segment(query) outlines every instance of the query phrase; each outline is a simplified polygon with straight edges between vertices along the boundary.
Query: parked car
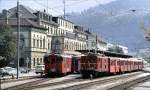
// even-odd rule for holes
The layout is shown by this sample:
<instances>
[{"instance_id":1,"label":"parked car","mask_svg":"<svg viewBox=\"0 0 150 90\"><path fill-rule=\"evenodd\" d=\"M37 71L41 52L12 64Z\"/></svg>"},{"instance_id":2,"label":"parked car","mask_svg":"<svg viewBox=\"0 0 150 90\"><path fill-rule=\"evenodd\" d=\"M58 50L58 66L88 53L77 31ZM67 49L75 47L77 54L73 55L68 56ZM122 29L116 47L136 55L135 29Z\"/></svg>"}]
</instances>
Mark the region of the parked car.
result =
<instances>
[{"instance_id":1,"label":"parked car","mask_svg":"<svg viewBox=\"0 0 150 90\"><path fill-rule=\"evenodd\" d=\"M17 69L16 68L8 67L3 67L5 68L1 68L1 74L5 76L6 75L17 75ZM20 72L19 71L19 73L20 73Z\"/></svg>"},{"instance_id":2,"label":"parked car","mask_svg":"<svg viewBox=\"0 0 150 90\"><path fill-rule=\"evenodd\" d=\"M31 70L29 68L25 67L20 67L19 69L21 73L27 73Z\"/></svg>"},{"instance_id":3,"label":"parked car","mask_svg":"<svg viewBox=\"0 0 150 90\"><path fill-rule=\"evenodd\" d=\"M43 74L44 73L45 67L44 65L37 65L35 71L36 74L40 74L38 73Z\"/></svg>"},{"instance_id":4,"label":"parked car","mask_svg":"<svg viewBox=\"0 0 150 90\"><path fill-rule=\"evenodd\" d=\"M16 68L8 67L4 67L4 69L5 69L7 74L10 75L16 75L17 73L17 69Z\"/></svg>"},{"instance_id":5,"label":"parked car","mask_svg":"<svg viewBox=\"0 0 150 90\"><path fill-rule=\"evenodd\" d=\"M3 75L7 75L7 73L5 69L4 68L0 68L0 75L5 76Z\"/></svg>"}]
</instances>

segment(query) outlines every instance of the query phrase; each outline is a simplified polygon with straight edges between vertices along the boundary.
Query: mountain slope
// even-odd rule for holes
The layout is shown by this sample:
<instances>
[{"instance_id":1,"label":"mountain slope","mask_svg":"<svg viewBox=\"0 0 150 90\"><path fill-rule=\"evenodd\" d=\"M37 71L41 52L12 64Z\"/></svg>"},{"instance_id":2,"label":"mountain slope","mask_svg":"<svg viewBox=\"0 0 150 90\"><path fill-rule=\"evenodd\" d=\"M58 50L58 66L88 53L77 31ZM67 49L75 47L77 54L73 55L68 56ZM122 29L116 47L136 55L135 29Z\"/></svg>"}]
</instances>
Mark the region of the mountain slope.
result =
<instances>
[{"instance_id":1,"label":"mountain slope","mask_svg":"<svg viewBox=\"0 0 150 90\"><path fill-rule=\"evenodd\" d=\"M127 46L128 46L130 51L134 51L138 49L146 48L150 48L150 42L146 41L144 37L144 34L141 27L142 24L140 23L145 23L145 25L148 25L150 22L150 1L148 0L117 0L113 2L105 5L99 5L97 6L84 11L79 14L72 13L69 15L73 17L68 18L78 24L80 24L86 27L88 27L93 30L92 31L96 32L101 36L107 40L116 44L121 44Z\"/></svg>"}]
</instances>

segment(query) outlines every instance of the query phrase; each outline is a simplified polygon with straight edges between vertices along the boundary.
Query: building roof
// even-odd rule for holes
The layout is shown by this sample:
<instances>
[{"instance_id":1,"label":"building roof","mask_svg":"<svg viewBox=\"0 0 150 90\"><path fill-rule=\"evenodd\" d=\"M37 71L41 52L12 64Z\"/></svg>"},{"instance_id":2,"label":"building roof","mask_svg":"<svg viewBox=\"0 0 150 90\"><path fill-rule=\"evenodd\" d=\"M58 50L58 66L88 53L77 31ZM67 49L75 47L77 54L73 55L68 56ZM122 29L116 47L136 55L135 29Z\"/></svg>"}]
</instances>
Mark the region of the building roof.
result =
<instances>
[{"instance_id":1,"label":"building roof","mask_svg":"<svg viewBox=\"0 0 150 90\"><path fill-rule=\"evenodd\" d=\"M20 21L20 26L26 26L33 27L41 29L47 30L47 29L43 27L38 25L37 22L35 22L29 19L21 18ZM13 26L17 26L17 18L10 18L12 19L8 19L8 25ZM0 25L2 25L6 24L7 20L6 22L6 19L2 19L1 17L0 21Z\"/></svg>"},{"instance_id":2,"label":"building roof","mask_svg":"<svg viewBox=\"0 0 150 90\"><path fill-rule=\"evenodd\" d=\"M73 22L62 17L53 17L53 18L58 19L58 18L69 22L73 24L75 24ZM55 19L53 19L53 20L54 20Z\"/></svg>"},{"instance_id":3,"label":"building roof","mask_svg":"<svg viewBox=\"0 0 150 90\"><path fill-rule=\"evenodd\" d=\"M38 12L33 13L37 15L37 17L39 17L42 22L53 25L58 26L59 26L57 23L52 20L52 18L53 16L48 13L41 11L36 11ZM50 16L50 20L47 20L38 16L38 14L43 14L48 16L49 18Z\"/></svg>"},{"instance_id":4,"label":"building roof","mask_svg":"<svg viewBox=\"0 0 150 90\"><path fill-rule=\"evenodd\" d=\"M21 17L24 18L37 18L37 16L33 14L36 12L32 9L28 7L23 5L19 5L20 11L19 9ZM8 11L9 15L8 13L9 17L13 17L11 16L16 17L17 9L17 5L16 7L9 9Z\"/></svg>"},{"instance_id":5,"label":"building roof","mask_svg":"<svg viewBox=\"0 0 150 90\"><path fill-rule=\"evenodd\" d=\"M74 32L82 33L82 34L86 35L88 34L84 31L84 27L80 26L74 26Z\"/></svg>"}]
</instances>

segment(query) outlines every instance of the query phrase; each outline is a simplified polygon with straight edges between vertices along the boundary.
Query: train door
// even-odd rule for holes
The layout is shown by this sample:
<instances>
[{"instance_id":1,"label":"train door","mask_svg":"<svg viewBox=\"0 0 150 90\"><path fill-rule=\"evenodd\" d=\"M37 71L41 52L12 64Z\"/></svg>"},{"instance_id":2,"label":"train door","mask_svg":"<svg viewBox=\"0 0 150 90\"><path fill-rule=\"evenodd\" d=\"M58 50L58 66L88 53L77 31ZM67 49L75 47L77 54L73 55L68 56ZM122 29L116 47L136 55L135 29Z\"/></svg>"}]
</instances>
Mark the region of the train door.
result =
<instances>
[{"instance_id":1,"label":"train door","mask_svg":"<svg viewBox=\"0 0 150 90\"><path fill-rule=\"evenodd\" d=\"M108 71L110 74L111 70L110 67L111 69L111 60L112 59L108 58L108 69L109 67Z\"/></svg>"},{"instance_id":2,"label":"train door","mask_svg":"<svg viewBox=\"0 0 150 90\"><path fill-rule=\"evenodd\" d=\"M80 68L80 57L77 57L73 56L72 59L72 63L71 68L72 66L72 72L75 73L79 72Z\"/></svg>"}]
</instances>

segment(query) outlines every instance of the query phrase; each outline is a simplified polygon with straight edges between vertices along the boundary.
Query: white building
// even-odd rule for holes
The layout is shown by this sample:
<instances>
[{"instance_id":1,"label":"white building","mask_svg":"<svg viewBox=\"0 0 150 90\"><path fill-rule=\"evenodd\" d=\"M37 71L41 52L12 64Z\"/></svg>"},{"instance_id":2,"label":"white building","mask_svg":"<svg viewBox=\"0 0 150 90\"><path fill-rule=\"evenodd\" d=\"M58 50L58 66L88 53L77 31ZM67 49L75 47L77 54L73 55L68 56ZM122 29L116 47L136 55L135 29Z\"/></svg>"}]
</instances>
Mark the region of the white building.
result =
<instances>
[{"instance_id":1,"label":"white building","mask_svg":"<svg viewBox=\"0 0 150 90\"><path fill-rule=\"evenodd\" d=\"M87 45L86 40L87 39L86 34L85 32L81 30L81 28L75 26L72 22L60 17L54 17L44 11L44 12L33 10L25 6L21 5L19 6L20 8L21 28L20 32L21 32L20 36L21 38L22 46L20 46L21 50L20 59L20 61L25 62L26 62L28 57L29 61L29 68L30 66L33 70L37 64L43 64L44 57L45 53L50 53L57 50L59 52L58 48L61 48L61 52L65 51L69 51L80 50L86 49ZM17 18L16 20L17 7L15 7L8 10L4 10L0 15L0 20L1 24L7 24L13 26L14 32L16 32L17 28ZM59 45L61 42L61 46ZM59 39L59 43L58 41Z\"/></svg>"},{"instance_id":2,"label":"white building","mask_svg":"<svg viewBox=\"0 0 150 90\"><path fill-rule=\"evenodd\" d=\"M117 45L121 50L122 48L123 53L126 54L128 53L128 47L126 47L122 45Z\"/></svg>"},{"instance_id":3,"label":"white building","mask_svg":"<svg viewBox=\"0 0 150 90\"><path fill-rule=\"evenodd\" d=\"M107 49L107 41L106 43L103 39L102 41L102 37L100 40L96 35L96 34L91 33L93 32L87 31L86 31L88 39L87 40L87 46L88 50L95 50L106 51Z\"/></svg>"}]
</instances>

